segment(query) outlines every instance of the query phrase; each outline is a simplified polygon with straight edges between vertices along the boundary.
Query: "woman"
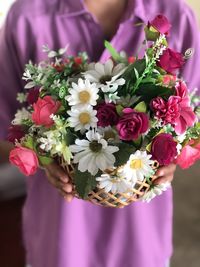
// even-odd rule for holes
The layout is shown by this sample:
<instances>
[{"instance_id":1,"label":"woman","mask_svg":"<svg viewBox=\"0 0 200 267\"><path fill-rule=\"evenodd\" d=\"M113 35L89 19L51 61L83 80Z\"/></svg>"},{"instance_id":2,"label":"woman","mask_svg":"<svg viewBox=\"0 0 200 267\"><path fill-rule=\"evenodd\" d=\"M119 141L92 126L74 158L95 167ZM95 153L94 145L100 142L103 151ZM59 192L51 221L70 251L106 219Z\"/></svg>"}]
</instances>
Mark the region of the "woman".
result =
<instances>
[{"instance_id":1,"label":"woman","mask_svg":"<svg viewBox=\"0 0 200 267\"><path fill-rule=\"evenodd\" d=\"M165 267L172 254L171 234L172 220L172 192L169 190L149 204L137 203L121 210L103 208L75 199L69 204L64 200L71 201L72 197L71 192L72 188L65 173L55 163L46 168L47 179L42 171L35 176L27 179L28 196L23 210L24 230L24 238L27 255L27 263L32 267ZM23 86L21 78L25 64L30 58L34 63L44 59L45 55L41 52L43 44L47 44L54 50L69 44L68 53L74 55L81 51L87 51L91 61L104 61L110 56L104 48L104 39L109 39L117 50L124 50L129 54L135 54L144 37L142 26L135 26L136 24L150 20L159 13L165 14L171 22L173 26L170 39L170 46L179 51L183 51L192 46L196 49L196 55L186 66L183 73L185 79L191 82L191 86L200 86L200 79L196 71L200 64L200 46L199 35L193 14L186 5L179 0L173 0L173 9L167 0L160 1L156 0L100 0L32 0L18 0L10 11L0 37L0 74L1 138L5 138L9 122L17 108L15 99L16 93L22 90ZM175 169L174 165L158 169L156 183L172 180ZM9 148L5 142L1 144L1 153L6 158ZM65 199L60 195L59 191L65 194Z\"/></svg>"}]
</instances>

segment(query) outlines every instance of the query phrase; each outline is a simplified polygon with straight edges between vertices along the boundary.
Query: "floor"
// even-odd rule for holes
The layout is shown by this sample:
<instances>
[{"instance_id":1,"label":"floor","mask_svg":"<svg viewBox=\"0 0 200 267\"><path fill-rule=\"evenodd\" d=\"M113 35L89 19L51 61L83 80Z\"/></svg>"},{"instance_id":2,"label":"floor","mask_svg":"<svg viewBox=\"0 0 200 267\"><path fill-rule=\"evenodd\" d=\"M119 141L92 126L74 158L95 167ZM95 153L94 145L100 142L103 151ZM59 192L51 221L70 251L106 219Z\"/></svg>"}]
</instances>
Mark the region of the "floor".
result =
<instances>
[{"instance_id":1,"label":"floor","mask_svg":"<svg viewBox=\"0 0 200 267\"><path fill-rule=\"evenodd\" d=\"M172 261L171 267L200 267L200 163L191 169L185 171L177 170L176 177L174 184L174 211L175 209L174 218L174 240L175 252ZM21 209L24 201L24 197L18 197L14 200L5 200L0 202L0 212L1 216L0 223L1 234L0 251L0 267L24 267L24 251L22 246L21 223ZM160 267L159 265L154 267Z\"/></svg>"}]
</instances>

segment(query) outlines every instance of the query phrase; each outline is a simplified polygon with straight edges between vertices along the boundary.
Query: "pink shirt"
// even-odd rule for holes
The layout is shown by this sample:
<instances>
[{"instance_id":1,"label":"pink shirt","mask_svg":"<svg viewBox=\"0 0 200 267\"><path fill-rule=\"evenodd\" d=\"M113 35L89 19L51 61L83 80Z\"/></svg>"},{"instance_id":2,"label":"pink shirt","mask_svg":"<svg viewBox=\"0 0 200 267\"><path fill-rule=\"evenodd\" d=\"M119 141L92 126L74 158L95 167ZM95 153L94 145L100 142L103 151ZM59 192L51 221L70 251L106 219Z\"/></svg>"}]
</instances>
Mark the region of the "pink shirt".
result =
<instances>
[{"instance_id":1,"label":"pink shirt","mask_svg":"<svg viewBox=\"0 0 200 267\"><path fill-rule=\"evenodd\" d=\"M169 190L149 204L135 203L124 209L111 209L99 207L83 201L75 199L71 204L66 203L58 193L56 189L49 185L42 171L35 176L27 178L27 185L28 195L23 211L23 218L24 238L27 255L27 262L33 267L164 267L166 260L172 255L172 191ZM42 51L42 45L47 44L53 49L57 49L70 43L69 54L75 54L80 51L87 51L91 60L105 60L109 55L103 45L104 37L100 26L86 9L80 0L18 0L11 9L4 27L0 33L0 120L1 124L0 137L5 138L8 126L17 108L16 93L23 90L23 84L21 79L25 63L31 58L35 63L44 58ZM183 51L190 47L195 48L196 54L186 65L182 74L189 83L191 87L200 86L200 43L199 34L193 13L181 0L174 0L172 4L167 0L135 0L134 9L130 0L130 4L117 32L112 40L112 44L118 51L123 50L130 54L135 54L144 37L143 27L133 25L139 22L146 22L159 13L166 14L173 26L170 39L170 46L179 51Z\"/></svg>"}]
</instances>

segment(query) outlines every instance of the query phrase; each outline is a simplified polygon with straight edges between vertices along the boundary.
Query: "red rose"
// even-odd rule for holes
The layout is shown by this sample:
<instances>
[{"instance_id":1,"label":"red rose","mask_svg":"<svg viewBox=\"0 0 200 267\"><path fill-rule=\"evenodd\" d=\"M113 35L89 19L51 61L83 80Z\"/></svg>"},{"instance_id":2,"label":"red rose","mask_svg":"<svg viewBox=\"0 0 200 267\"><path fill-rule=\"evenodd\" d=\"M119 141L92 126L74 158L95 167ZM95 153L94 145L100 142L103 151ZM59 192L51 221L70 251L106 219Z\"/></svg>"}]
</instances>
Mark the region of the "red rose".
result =
<instances>
[{"instance_id":1,"label":"red rose","mask_svg":"<svg viewBox=\"0 0 200 267\"><path fill-rule=\"evenodd\" d=\"M39 165L38 159L36 154L33 150L25 148L26 147L17 147L12 150L11 150L9 158L11 164L17 166L22 173L27 176L35 174Z\"/></svg>"},{"instance_id":2,"label":"red rose","mask_svg":"<svg viewBox=\"0 0 200 267\"><path fill-rule=\"evenodd\" d=\"M121 140L125 140L129 141L138 139L138 138L141 134L146 132L148 128L149 124L148 115L142 112L138 112L130 108L125 108L123 111L123 115L120 119L117 125L117 129Z\"/></svg>"},{"instance_id":3,"label":"red rose","mask_svg":"<svg viewBox=\"0 0 200 267\"><path fill-rule=\"evenodd\" d=\"M177 155L177 150L176 145L177 147L177 142L175 142L171 134L170 134L163 133L158 135L153 139L151 147L152 160L157 160L160 165L168 165L173 162L175 158Z\"/></svg>"},{"instance_id":4,"label":"red rose","mask_svg":"<svg viewBox=\"0 0 200 267\"><path fill-rule=\"evenodd\" d=\"M61 105L62 104L58 101L56 101L50 96L46 96L43 98L39 98L37 102L34 104L33 105L34 111L32 114L32 118L33 122L37 125L44 125L45 127L49 127L53 125L54 123L53 119L49 117L51 116L51 115L56 113L59 109Z\"/></svg>"},{"instance_id":5,"label":"red rose","mask_svg":"<svg viewBox=\"0 0 200 267\"><path fill-rule=\"evenodd\" d=\"M20 141L20 140L23 136L24 138L25 132L22 126L20 125L13 125L8 129L8 133L7 140L10 142L15 143L16 139L18 141Z\"/></svg>"},{"instance_id":6,"label":"red rose","mask_svg":"<svg viewBox=\"0 0 200 267\"><path fill-rule=\"evenodd\" d=\"M30 89L30 90L27 97L27 101L29 105L32 105L37 102L37 101L39 97L39 93L40 93L38 88L33 88L35 89Z\"/></svg>"},{"instance_id":7,"label":"red rose","mask_svg":"<svg viewBox=\"0 0 200 267\"><path fill-rule=\"evenodd\" d=\"M171 27L171 25L168 20L164 15L160 14L161 15L157 15L152 21L148 23L148 26L149 28L152 27L160 33L163 34L168 35L169 33L169 31Z\"/></svg>"},{"instance_id":8,"label":"red rose","mask_svg":"<svg viewBox=\"0 0 200 267\"><path fill-rule=\"evenodd\" d=\"M176 70L181 68L182 67L184 63L184 59L182 54L175 51L169 48L167 48L161 56L157 64L158 64L158 66L165 70L167 72L171 74L175 74Z\"/></svg>"},{"instance_id":9,"label":"red rose","mask_svg":"<svg viewBox=\"0 0 200 267\"><path fill-rule=\"evenodd\" d=\"M97 105L96 109L97 109L98 126L103 127L112 126L117 124L119 120L119 115L117 114L116 107L114 104L110 103L104 103Z\"/></svg>"}]
</instances>

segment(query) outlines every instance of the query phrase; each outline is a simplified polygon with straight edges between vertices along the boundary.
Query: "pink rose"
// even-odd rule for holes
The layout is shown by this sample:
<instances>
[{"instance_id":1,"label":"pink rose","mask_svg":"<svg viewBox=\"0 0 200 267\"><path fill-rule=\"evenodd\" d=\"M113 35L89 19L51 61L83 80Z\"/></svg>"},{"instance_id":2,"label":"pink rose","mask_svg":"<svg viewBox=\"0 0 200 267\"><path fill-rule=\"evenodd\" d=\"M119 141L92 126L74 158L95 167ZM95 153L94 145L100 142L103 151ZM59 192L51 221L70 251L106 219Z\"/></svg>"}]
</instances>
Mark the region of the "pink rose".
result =
<instances>
[{"instance_id":1,"label":"pink rose","mask_svg":"<svg viewBox=\"0 0 200 267\"><path fill-rule=\"evenodd\" d=\"M186 130L188 127L192 127L194 124L197 118L194 112L190 106L189 105L189 97L183 97L185 98L180 98L179 103L179 111L180 115L176 118L174 123L175 125L175 132L178 134L183 134Z\"/></svg>"},{"instance_id":2,"label":"pink rose","mask_svg":"<svg viewBox=\"0 0 200 267\"><path fill-rule=\"evenodd\" d=\"M120 139L129 141L138 139L138 138L141 134L146 132L148 130L149 122L148 115L142 112L138 112L130 108L126 108L123 110L123 114L119 121L117 125L117 129L119 134Z\"/></svg>"},{"instance_id":3,"label":"pink rose","mask_svg":"<svg viewBox=\"0 0 200 267\"><path fill-rule=\"evenodd\" d=\"M32 114L32 118L33 122L37 125L44 125L45 127L49 127L53 125L54 123L53 119L49 117L51 116L51 115L56 113L59 109L61 105L62 104L58 101L56 101L50 96L46 96L43 98L39 98L36 103L33 104L33 107L34 111Z\"/></svg>"},{"instance_id":4,"label":"pink rose","mask_svg":"<svg viewBox=\"0 0 200 267\"><path fill-rule=\"evenodd\" d=\"M150 106L154 113L157 118L162 120L163 124L165 125L169 123L173 125L175 120L180 116L179 108L179 104L180 98L175 96L170 96L167 102L163 98L159 97L155 98L151 101Z\"/></svg>"},{"instance_id":5,"label":"pink rose","mask_svg":"<svg viewBox=\"0 0 200 267\"><path fill-rule=\"evenodd\" d=\"M119 115L117 114L116 107L114 104L110 103L102 103L98 105L97 105L96 109L97 109L98 126L103 127L112 126L117 124L119 120Z\"/></svg>"},{"instance_id":6,"label":"pink rose","mask_svg":"<svg viewBox=\"0 0 200 267\"><path fill-rule=\"evenodd\" d=\"M8 133L7 140L10 142L15 143L16 139L18 141L20 141L20 140L23 136L24 138L25 132L22 126L20 125L13 125L8 129Z\"/></svg>"},{"instance_id":7,"label":"pink rose","mask_svg":"<svg viewBox=\"0 0 200 267\"><path fill-rule=\"evenodd\" d=\"M180 155L176 158L175 163L177 164L183 169L189 168L191 166L198 160L200 159L200 144L197 144L199 145L193 147L192 145L193 141L191 141L190 144L186 145L181 151Z\"/></svg>"},{"instance_id":8,"label":"pink rose","mask_svg":"<svg viewBox=\"0 0 200 267\"><path fill-rule=\"evenodd\" d=\"M39 94L40 92L38 88L33 88L35 89L30 89L30 90L27 97L27 101L29 105L32 105L37 102L38 98L39 98Z\"/></svg>"},{"instance_id":9,"label":"pink rose","mask_svg":"<svg viewBox=\"0 0 200 267\"><path fill-rule=\"evenodd\" d=\"M184 59L182 54L175 51L169 48L167 48L161 56L157 64L158 64L158 66L165 70L167 72L171 74L175 74L176 70L181 68L182 67L184 63Z\"/></svg>"},{"instance_id":10,"label":"pink rose","mask_svg":"<svg viewBox=\"0 0 200 267\"><path fill-rule=\"evenodd\" d=\"M173 87L171 86L175 85L176 79L177 79L176 75L172 75L166 74L168 75L164 75L162 78L162 81L163 85L169 87L167 86Z\"/></svg>"},{"instance_id":11,"label":"pink rose","mask_svg":"<svg viewBox=\"0 0 200 267\"><path fill-rule=\"evenodd\" d=\"M27 176L35 174L39 165L38 159L36 154L33 150L25 148L26 147L21 147L17 147L11 150L9 158L11 164L17 166L22 173Z\"/></svg>"},{"instance_id":12,"label":"pink rose","mask_svg":"<svg viewBox=\"0 0 200 267\"><path fill-rule=\"evenodd\" d=\"M177 142L175 142L171 134L161 133L154 138L152 142L151 149L152 158L153 160L157 160L160 165L168 165L173 162L175 158L177 155L177 150L176 145L177 147Z\"/></svg>"},{"instance_id":13,"label":"pink rose","mask_svg":"<svg viewBox=\"0 0 200 267\"><path fill-rule=\"evenodd\" d=\"M159 33L167 35L169 34L169 31L171 27L171 25L168 20L164 15L160 14L156 16L152 21L148 23L148 26L149 28L152 27L158 31Z\"/></svg>"}]
</instances>

